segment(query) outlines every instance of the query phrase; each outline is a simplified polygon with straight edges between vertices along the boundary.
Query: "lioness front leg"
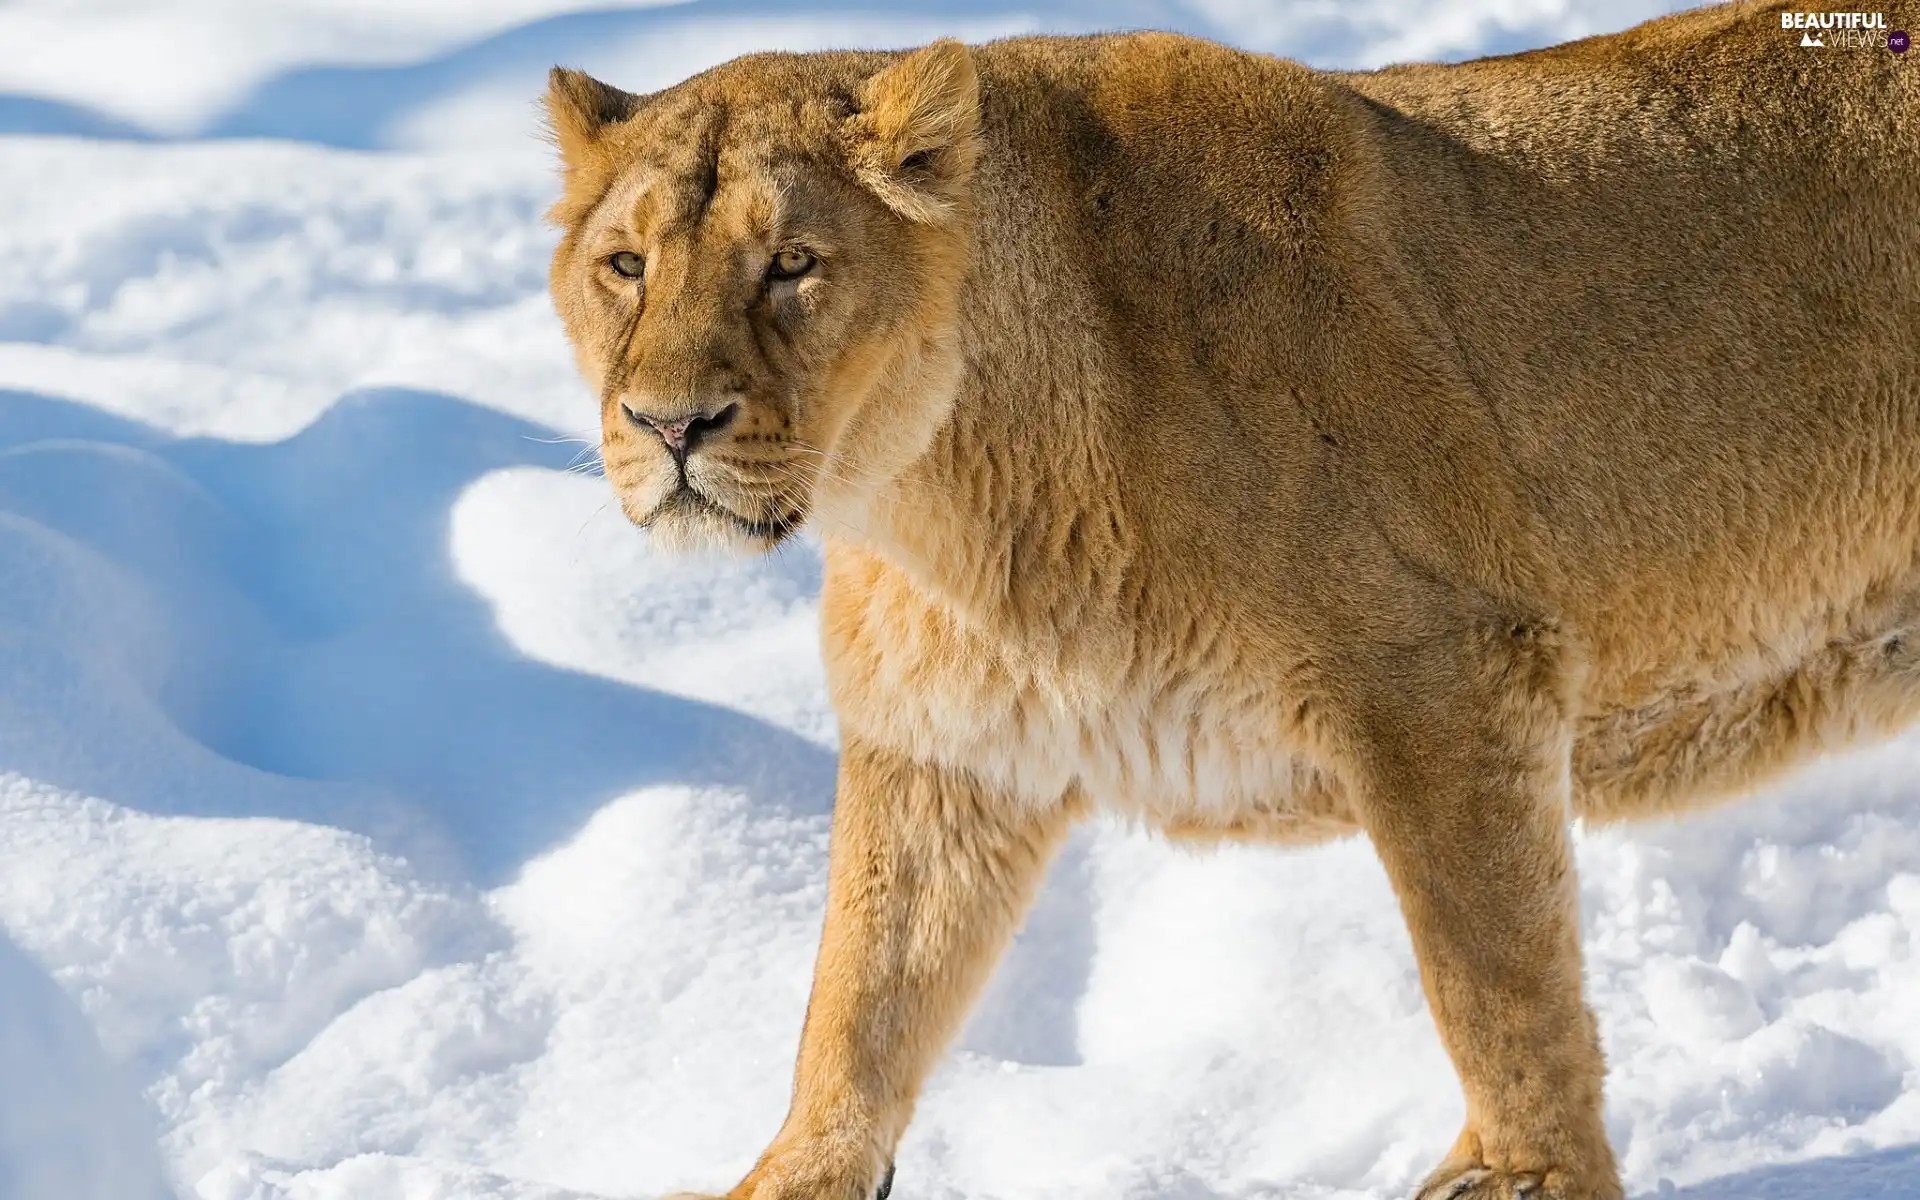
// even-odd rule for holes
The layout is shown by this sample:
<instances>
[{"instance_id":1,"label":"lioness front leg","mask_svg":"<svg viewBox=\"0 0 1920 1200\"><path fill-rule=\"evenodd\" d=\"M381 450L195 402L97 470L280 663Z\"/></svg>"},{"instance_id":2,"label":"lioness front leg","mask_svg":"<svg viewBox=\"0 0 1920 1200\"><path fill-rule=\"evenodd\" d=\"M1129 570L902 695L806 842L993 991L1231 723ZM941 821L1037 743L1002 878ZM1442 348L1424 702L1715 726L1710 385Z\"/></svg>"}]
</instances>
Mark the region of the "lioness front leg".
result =
<instances>
[{"instance_id":1,"label":"lioness front leg","mask_svg":"<svg viewBox=\"0 0 1920 1200\"><path fill-rule=\"evenodd\" d=\"M832 830L827 914L799 1053L790 1111L778 1135L746 1178L729 1195L732 1200L871 1200L890 1170L893 1151L909 1120L921 1083L953 1035L1028 906L1076 810L1067 800L1039 806L984 787L965 774L916 763L849 740L842 754Z\"/></svg>"},{"instance_id":2,"label":"lioness front leg","mask_svg":"<svg viewBox=\"0 0 1920 1200\"><path fill-rule=\"evenodd\" d=\"M1549 637L1523 623L1499 622L1478 636L1408 654L1364 703L1362 820L1392 881L1410 929L1430 1009L1459 1075L1467 1101L1467 1122L1450 1155L1422 1186L1416 1200L1618 1200L1622 1193L1602 1120L1603 1060L1595 1022L1583 1000L1576 881L1568 835L1569 743L1559 652Z\"/></svg>"}]
</instances>

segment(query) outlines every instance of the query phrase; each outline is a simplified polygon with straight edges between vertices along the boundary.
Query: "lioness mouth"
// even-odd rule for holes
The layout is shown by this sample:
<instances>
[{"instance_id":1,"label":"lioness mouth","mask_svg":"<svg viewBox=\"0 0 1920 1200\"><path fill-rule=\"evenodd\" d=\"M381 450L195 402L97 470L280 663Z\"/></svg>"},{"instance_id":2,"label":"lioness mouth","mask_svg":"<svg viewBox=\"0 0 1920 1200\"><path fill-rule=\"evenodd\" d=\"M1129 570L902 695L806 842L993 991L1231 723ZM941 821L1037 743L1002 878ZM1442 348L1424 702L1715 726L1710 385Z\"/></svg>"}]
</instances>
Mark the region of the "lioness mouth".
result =
<instances>
[{"instance_id":1,"label":"lioness mouth","mask_svg":"<svg viewBox=\"0 0 1920 1200\"><path fill-rule=\"evenodd\" d=\"M803 523L803 514L795 511L760 520L750 519L713 500L683 480L679 487L658 504L645 524L651 525L661 517L676 509L716 515L730 521L749 535L773 543L782 541Z\"/></svg>"}]
</instances>

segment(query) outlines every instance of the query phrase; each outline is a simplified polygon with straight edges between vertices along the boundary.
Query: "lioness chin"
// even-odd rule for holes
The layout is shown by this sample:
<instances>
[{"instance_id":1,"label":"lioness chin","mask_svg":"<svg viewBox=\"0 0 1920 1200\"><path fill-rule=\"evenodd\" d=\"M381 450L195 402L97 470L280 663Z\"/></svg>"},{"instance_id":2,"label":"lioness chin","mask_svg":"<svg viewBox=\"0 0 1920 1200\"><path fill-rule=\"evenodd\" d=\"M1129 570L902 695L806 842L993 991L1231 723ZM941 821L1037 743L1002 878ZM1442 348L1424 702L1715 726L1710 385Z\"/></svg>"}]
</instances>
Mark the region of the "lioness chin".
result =
<instances>
[{"instance_id":1,"label":"lioness chin","mask_svg":"<svg viewBox=\"0 0 1920 1200\"><path fill-rule=\"evenodd\" d=\"M1609 1200L1622 1191L1602 1122L1603 1055L1583 990L1570 822L1650 815L1738 792L1810 755L1893 730L1920 712L1920 64L1882 50L1803 50L1774 5L1739 4L1667 17L1619 35L1494 60L1338 75L1167 34L935 44L914 52L748 56L647 97L556 69L547 103L566 171L551 289L586 376L601 393L606 470L628 515L667 544L767 548L808 526L824 543L823 643L843 738L826 921L788 1119L733 1198L864 1200L882 1187L917 1095L1077 817L1105 808L1186 839L1304 842L1364 831L1403 904L1431 1009L1467 1097L1467 1125L1419 1195ZM1893 4L1888 27L1920 26L1920 10Z\"/></svg>"}]
</instances>

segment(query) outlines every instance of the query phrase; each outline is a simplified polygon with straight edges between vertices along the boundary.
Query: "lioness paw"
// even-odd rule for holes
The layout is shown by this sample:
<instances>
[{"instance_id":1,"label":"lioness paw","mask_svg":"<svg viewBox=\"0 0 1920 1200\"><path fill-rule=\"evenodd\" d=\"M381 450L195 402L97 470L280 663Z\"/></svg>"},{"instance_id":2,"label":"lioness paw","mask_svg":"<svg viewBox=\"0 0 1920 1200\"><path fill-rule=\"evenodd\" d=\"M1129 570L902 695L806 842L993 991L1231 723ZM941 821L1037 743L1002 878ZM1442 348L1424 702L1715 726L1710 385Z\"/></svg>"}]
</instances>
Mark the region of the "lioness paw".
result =
<instances>
[{"instance_id":1,"label":"lioness paw","mask_svg":"<svg viewBox=\"0 0 1920 1200\"><path fill-rule=\"evenodd\" d=\"M1582 1181L1560 1168L1549 1168L1543 1171L1509 1171L1490 1168L1472 1159L1449 1159L1428 1176L1412 1200L1621 1200L1622 1191L1613 1179Z\"/></svg>"}]
</instances>

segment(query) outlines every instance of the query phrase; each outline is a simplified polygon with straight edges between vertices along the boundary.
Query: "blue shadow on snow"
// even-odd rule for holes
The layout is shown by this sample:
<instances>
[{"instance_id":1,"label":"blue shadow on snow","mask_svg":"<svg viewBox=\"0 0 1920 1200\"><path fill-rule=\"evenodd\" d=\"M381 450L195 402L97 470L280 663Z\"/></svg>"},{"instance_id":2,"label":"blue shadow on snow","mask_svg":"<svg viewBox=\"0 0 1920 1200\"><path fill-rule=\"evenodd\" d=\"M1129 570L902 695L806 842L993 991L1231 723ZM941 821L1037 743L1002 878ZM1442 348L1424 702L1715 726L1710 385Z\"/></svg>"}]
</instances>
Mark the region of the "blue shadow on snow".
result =
<instances>
[{"instance_id":1,"label":"blue shadow on snow","mask_svg":"<svg viewBox=\"0 0 1920 1200\"><path fill-rule=\"evenodd\" d=\"M605 9L560 14L506 29L422 61L378 66L310 66L291 69L260 83L236 104L185 138L278 138L353 149L384 149L396 123L419 108L482 81L511 86L526 94L530 125L536 99L544 91L546 70L555 63L592 67L598 50L607 44L694 21L792 18L797 10L784 0L707 0L701 3L671 3L641 8ZM32 97L0 95L0 133L33 133L144 140L174 140L77 105ZM861 18L972 21L998 16L1028 16L1028 9L976 0L929 0L911 7L845 0L806 6L807 17L858 22ZM1040 20L1043 28L1069 32L1139 23L1154 10L1125 0L1075 5L1055 4L1055 21Z\"/></svg>"},{"instance_id":2,"label":"blue shadow on snow","mask_svg":"<svg viewBox=\"0 0 1920 1200\"><path fill-rule=\"evenodd\" d=\"M1646 1195L1639 1200L1920 1200L1920 1144L1751 1170L1721 1177L1683 1188Z\"/></svg>"},{"instance_id":3,"label":"blue shadow on snow","mask_svg":"<svg viewBox=\"0 0 1920 1200\"><path fill-rule=\"evenodd\" d=\"M281 443L249 444L210 438L179 439L88 406L30 393L0 391L0 600L0 671L14 679L0 699L0 763L34 778L159 813L286 816L345 826L490 885L572 832L605 801L652 784L720 785L796 811L825 812L830 804L834 756L813 742L733 710L536 662L506 643L486 602L457 578L448 548L449 513L460 491L486 472L519 465L564 469L573 450L548 443L544 428L444 395L388 388L346 396L311 426Z\"/></svg>"}]
</instances>

